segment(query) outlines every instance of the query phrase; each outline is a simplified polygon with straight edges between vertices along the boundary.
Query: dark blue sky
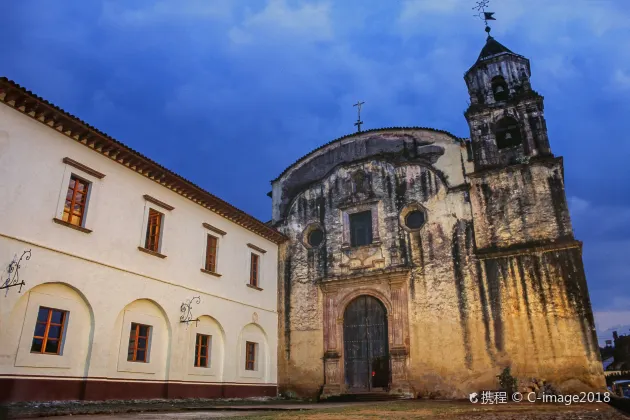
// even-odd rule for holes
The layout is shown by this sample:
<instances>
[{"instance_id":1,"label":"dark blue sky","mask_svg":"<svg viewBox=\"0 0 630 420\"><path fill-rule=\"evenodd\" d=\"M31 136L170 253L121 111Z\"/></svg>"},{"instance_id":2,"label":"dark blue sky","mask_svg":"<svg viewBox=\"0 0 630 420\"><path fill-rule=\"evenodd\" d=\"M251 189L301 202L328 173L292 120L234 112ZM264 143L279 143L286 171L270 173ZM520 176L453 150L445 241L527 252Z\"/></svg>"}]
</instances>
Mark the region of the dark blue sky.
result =
<instances>
[{"instance_id":1,"label":"dark blue sky","mask_svg":"<svg viewBox=\"0 0 630 420\"><path fill-rule=\"evenodd\" d=\"M68 111L264 221L270 219L269 181L296 159L324 143L353 131L356 114L352 104L359 99L366 101L362 114L366 129L391 126L427 126L446 130L464 138L470 134L462 112L468 104L463 74L473 64L485 40L483 23L472 17L473 0L308 0L63 1L54 3L24 0L6 2L0 33L3 44L0 72ZM493 35L508 48L531 59L533 88L545 96L545 110L553 152L565 158L566 186L577 238L584 241L584 261L600 333L621 324L627 334L630 325L630 141L626 128L630 113L630 2L623 0L496 0Z\"/></svg>"}]
</instances>

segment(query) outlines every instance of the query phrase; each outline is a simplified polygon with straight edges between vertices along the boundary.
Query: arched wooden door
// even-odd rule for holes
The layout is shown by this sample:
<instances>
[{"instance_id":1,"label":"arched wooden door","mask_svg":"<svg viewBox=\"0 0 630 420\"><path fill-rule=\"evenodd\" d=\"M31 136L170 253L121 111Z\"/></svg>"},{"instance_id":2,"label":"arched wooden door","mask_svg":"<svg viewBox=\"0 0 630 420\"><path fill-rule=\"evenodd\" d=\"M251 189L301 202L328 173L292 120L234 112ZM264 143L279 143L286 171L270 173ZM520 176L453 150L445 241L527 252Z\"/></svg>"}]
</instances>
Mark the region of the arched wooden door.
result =
<instances>
[{"instance_id":1,"label":"arched wooden door","mask_svg":"<svg viewBox=\"0 0 630 420\"><path fill-rule=\"evenodd\" d=\"M387 388L389 384L389 363L388 334L386 310L379 300L371 296L360 296L351 302L347 307L344 313L344 358L345 382L351 392L367 391Z\"/></svg>"}]
</instances>

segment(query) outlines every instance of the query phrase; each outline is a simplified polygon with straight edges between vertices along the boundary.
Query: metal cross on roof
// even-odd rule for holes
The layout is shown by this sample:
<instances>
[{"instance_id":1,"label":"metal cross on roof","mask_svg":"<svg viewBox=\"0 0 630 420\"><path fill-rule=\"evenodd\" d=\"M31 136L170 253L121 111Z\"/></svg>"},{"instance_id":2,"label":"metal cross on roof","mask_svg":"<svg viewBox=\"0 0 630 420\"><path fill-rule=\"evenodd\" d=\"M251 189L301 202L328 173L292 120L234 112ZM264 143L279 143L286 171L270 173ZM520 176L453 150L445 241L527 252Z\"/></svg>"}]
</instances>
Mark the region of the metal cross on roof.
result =
<instances>
[{"instance_id":1,"label":"metal cross on roof","mask_svg":"<svg viewBox=\"0 0 630 420\"><path fill-rule=\"evenodd\" d=\"M472 9L478 12L475 16L479 17L480 19L484 21L485 25L485 30L489 37L491 29L488 24L488 20L497 20L493 16L495 12L486 12L486 7L487 9L490 0L480 0L476 2L477 5Z\"/></svg>"},{"instance_id":2,"label":"metal cross on roof","mask_svg":"<svg viewBox=\"0 0 630 420\"><path fill-rule=\"evenodd\" d=\"M363 123L360 118L361 106L366 103L364 102L358 101L357 103L352 106L354 106L358 107L358 117L357 122L353 125L357 126L358 130L357 132L361 132L361 126Z\"/></svg>"}]
</instances>

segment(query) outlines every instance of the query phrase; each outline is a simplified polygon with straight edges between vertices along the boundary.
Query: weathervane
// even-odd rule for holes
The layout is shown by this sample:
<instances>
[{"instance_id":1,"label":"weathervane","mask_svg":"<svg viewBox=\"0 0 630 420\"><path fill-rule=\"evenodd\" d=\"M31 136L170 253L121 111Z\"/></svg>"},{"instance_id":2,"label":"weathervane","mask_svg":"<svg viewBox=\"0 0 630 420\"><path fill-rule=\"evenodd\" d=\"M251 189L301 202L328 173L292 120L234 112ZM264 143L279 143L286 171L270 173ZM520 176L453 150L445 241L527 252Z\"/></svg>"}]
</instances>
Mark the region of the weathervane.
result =
<instances>
[{"instance_id":1,"label":"weathervane","mask_svg":"<svg viewBox=\"0 0 630 420\"><path fill-rule=\"evenodd\" d=\"M360 118L361 106L366 103L364 102L358 101L357 103L352 106L354 106L358 107L358 117L357 122L353 125L357 126L358 131L356 132L361 132L361 126L363 123Z\"/></svg>"},{"instance_id":2,"label":"weathervane","mask_svg":"<svg viewBox=\"0 0 630 420\"><path fill-rule=\"evenodd\" d=\"M486 12L486 7L487 9L490 0L480 0L476 2L478 4L472 9L478 12L475 16L479 18L484 21L485 25L485 30L490 38L490 33L491 29L488 24L488 20L497 20L493 16L495 12Z\"/></svg>"}]
</instances>

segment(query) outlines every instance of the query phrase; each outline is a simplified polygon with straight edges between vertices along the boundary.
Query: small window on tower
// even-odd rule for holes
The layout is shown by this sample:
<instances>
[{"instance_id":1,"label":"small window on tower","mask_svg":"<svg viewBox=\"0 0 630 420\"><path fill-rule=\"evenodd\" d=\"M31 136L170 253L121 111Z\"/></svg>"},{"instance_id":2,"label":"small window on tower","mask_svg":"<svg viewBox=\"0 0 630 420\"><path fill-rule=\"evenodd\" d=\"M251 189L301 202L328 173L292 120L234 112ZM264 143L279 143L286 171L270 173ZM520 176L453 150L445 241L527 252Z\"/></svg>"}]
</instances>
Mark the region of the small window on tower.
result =
<instances>
[{"instance_id":1,"label":"small window on tower","mask_svg":"<svg viewBox=\"0 0 630 420\"><path fill-rule=\"evenodd\" d=\"M497 76L492 79L492 89L495 102L496 101L503 101L508 99L509 90L507 84L505 80L502 76Z\"/></svg>"},{"instance_id":2,"label":"small window on tower","mask_svg":"<svg viewBox=\"0 0 630 420\"><path fill-rule=\"evenodd\" d=\"M318 247L323 241L324 237L324 233L321 229L317 228L311 231L308 235L308 244L312 247Z\"/></svg>"},{"instance_id":3,"label":"small window on tower","mask_svg":"<svg viewBox=\"0 0 630 420\"><path fill-rule=\"evenodd\" d=\"M503 117L497 124L495 133L496 141L498 149L503 149L516 146L522 143L521 133L519 123L514 118L508 117Z\"/></svg>"},{"instance_id":4,"label":"small window on tower","mask_svg":"<svg viewBox=\"0 0 630 420\"><path fill-rule=\"evenodd\" d=\"M371 244L373 239L372 224L372 214L370 210L357 213L350 214L349 218L350 226L350 233L351 245L352 247L367 245Z\"/></svg>"}]
</instances>

